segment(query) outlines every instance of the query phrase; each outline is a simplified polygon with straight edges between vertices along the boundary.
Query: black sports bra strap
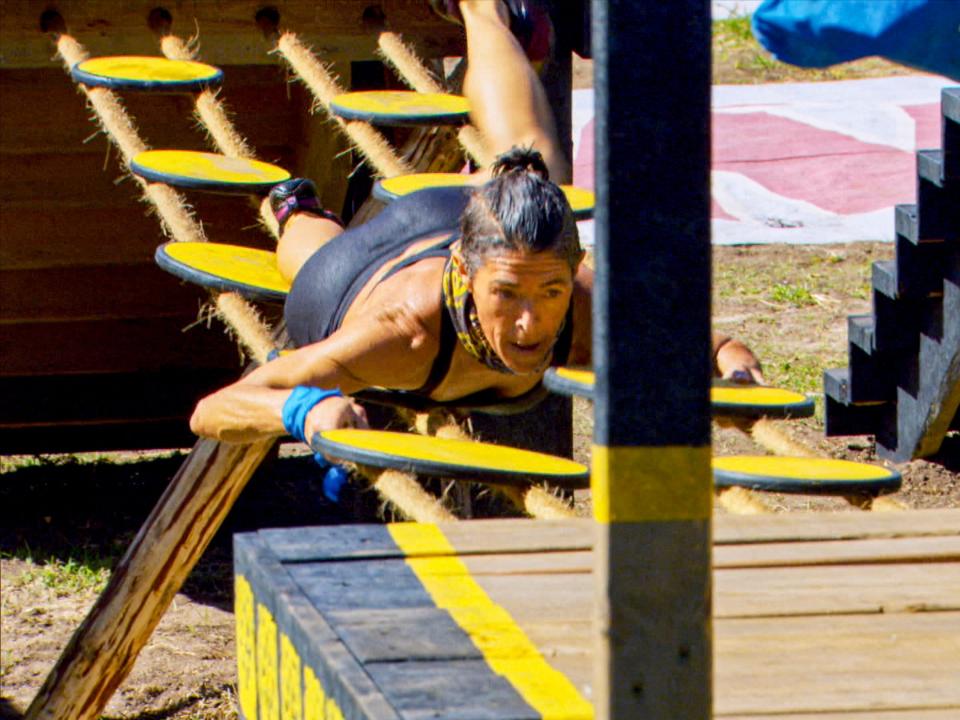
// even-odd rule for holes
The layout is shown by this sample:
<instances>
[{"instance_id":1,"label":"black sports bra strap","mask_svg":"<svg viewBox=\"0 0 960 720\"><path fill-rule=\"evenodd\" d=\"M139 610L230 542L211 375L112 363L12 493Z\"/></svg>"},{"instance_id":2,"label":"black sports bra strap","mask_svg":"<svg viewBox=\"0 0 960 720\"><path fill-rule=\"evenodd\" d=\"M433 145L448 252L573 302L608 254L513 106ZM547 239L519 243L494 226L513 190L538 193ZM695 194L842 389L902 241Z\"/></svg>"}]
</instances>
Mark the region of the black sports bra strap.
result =
<instances>
[{"instance_id":1,"label":"black sports bra strap","mask_svg":"<svg viewBox=\"0 0 960 720\"><path fill-rule=\"evenodd\" d=\"M435 257L448 257L450 253L449 248L459 237L459 232L454 232L450 236L436 244L430 246L399 262L387 271L378 282L378 285L386 280L396 273L424 259Z\"/></svg>"},{"instance_id":2,"label":"black sports bra strap","mask_svg":"<svg viewBox=\"0 0 960 720\"><path fill-rule=\"evenodd\" d=\"M457 341L456 331L446 309L441 307L441 325L438 351L433 362L428 378L424 385L414 391L419 395L428 395L439 386L446 376L450 368Z\"/></svg>"}]
</instances>

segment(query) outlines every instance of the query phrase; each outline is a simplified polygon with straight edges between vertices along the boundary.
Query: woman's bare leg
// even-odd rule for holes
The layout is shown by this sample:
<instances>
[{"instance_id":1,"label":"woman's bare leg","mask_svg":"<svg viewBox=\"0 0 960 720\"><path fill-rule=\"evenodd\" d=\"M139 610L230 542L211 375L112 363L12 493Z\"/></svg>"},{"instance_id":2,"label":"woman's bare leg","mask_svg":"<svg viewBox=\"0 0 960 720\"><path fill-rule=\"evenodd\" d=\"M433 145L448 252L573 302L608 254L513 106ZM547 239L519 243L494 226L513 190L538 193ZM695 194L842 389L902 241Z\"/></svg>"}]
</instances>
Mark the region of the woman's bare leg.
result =
<instances>
[{"instance_id":1,"label":"woman's bare leg","mask_svg":"<svg viewBox=\"0 0 960 720\"><path fill-rule=\"evenodd\" d=\"M560 183L571 182L571 168L558 140L552 113L543 86L516 38L511 34L506 9L499 0L461 0L459 6L466 27L468 62L463 91L472 105L471 120L484 135L492 151L498 155L517 145L532 146L544 156L552 181Z\"/></svg>"},{"instance_id":2,"label":"woman's bare leg","mask_svg":"<svg viewBox=\"0 0 960 720\"><path fill-rule=\"evenodd\" d=\"M344 231L340 225L333 221L303 212L291 216L284 228L277 246L277 261L280 274L291 284L303 265L319 248Z\"/></svg>"}]
</instances>

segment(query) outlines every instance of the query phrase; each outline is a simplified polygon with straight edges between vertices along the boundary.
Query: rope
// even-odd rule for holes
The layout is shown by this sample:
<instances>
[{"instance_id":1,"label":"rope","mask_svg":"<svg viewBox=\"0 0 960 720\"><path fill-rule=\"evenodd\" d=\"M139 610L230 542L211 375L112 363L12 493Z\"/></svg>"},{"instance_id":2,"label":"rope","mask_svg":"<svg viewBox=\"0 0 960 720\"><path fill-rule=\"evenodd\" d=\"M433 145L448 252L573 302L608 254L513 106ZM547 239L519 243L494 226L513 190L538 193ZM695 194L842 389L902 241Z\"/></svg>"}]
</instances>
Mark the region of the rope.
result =
<instances>
[{"instance_id":1,"label":"rope","mask_svg":"<svg viewBox=\"0 0 960 720\"><path fill-rule=\"evenodd\" d=\"M775 421L765 418L761 418L753 423L745 430L755 442L776 455L806 458L825 458L829 456L794 439L776 425ZM863 510L881 512L887 512L908 509L908 505L896 499L882 496L857 495L843 497L849 504Z\"/></svg>"},{"instance_id":2,"label":"rope","mask_svg":"<svg viewBox=\"0 0 960 720\"><path fill-rule=\"evenodd\" d=\"M400 76L411 88L420 93L443 93L447 91L435 79L410 46L404 43L400 35L390 32L382 32L378 39L379 55L396 69ZM471 157L481 166L489 166L493 161L480 132L474 125L464 125L457 133L458 141Z\"/></svg>"},{"instance_id":3,"label":"rope","mask_svg":"<svg viewBox=\"0 0 960 720\"><path fill-rule=\"evenodd\" d=\"M745 515L767 514L773 512L773 507L759 494L744 487L731 487L723 490L717 494L718 501L723 508L732 514Z\"/></svg>"},{"instance_id":4,"label":"rope","mask_svg":"<svg viewBox=\"0 0 960 720\"><path fill-rule=\"evenodd\" d=\"M396 471L379 472L365 467L363 474L384 500L404 516L419 522L436 522L457 520L435 498L421 487L414 476ZM204 90L196 96L196 116L209 135L218 151L229 157L255 159L255 152L235 128L224 106L212 91ZM265 339L272 348L271 337L256 311L236 295L221 294L217 299L217 315L225 320L229 319L228 324L240 339L255 337L260 341ZM200 60L194 46L171 34L166 34L161 41L161 47L165 56L173 60ZM258 205L261 223L275 239L279 239L279 227L269 203L267 197Z\"/></svg>"},{"instance_id":5,"label":"rope","mask_svg":"<svg viewBox=\"0 0 960 720\"><path fill-rule=\"evenodd\" d=\"M748 433L755 442L776 455L811 458L822 457L822 455L806 445L796 441L783 431L772 421L766 418L761 418L750 425Z\"/></svg>"},{"instance_id":6,"label":"rope","mask_svg":"<svg viewBox=\"0 0 960 720\"><path fill-rule=\"evenodd\" d=\"M388 470L382 471L361 467L361 471L380 495L387 500L406 517L414 522L423 523L455 522L459 519L443 506L438 499L424 489L412 475L396 470Z\"/></svg>"},{"instance_id":7,"label":"rope","mask_svg":"<svg viewBox=\"0 0 960 720\"><path fill-rule=\"evenodd\" d=\"M356 121L346 121L330 113L330 105L333 99L344 91L327 68L322 65L308 48L302 44L297 36L291 32L285 32L279 37L276 50L308 87L316 100L316 107L322 107L345 133L354 146L369 160L376 172L381 176L390 177L407 174L413 171L410 165L395 152L383 135L368 123Z\"/></svg>"},{"instance_id":8,"label":"rope","mask_svg":"<svg viewBox=\"0 0 960 720\"><path fill-rule=\"evenodd\" d=\"M195 113L199 121L209 134L219 152L231 158L248 159L255 159L255 153L246 141L235 128L228 116L225 107L212 89L205 89L195 97ZM165 56L172 60L197 61L198 55L195 47L175 35L165 35L161 40L161 49Z\"/></svg>"},{"instance_id":9,"label":"rope","mask_svg":"<svg viewBox=\"0 0 960 720\"><path fill-rule=\"evenodd\" d=\"M128 173L131 160L139 153L147 150L148 146L141 138L132 119L126 111L117 95L107 88L87 87L81 84L80 89L86 96L103 130L112 143L119 149ZM247 353L259 362L264 362L273 346L269 331L260 320L256 310L249 306L240 296L233 293L223 293L216 297L216 312L227 324ZM185 200L177 191L165 184L148 183L141 178L134 176L144 190L144 196L156 209L166 232L176 241L204 242L206 238L201 227L187 207ZM67 70L90 56L78 41L65 33L57 39L57 48Z\"/></svg>"},{"instance_id":10,"label":"rope","mask_svg":"<svg viewBox=\"0 0 960 720\"><path fill-rule=\"evenodd\" d=\"M106 88L90 87L82 85L78 86L85 96L102 130L119 151L128 172L130 163L137 154L149 148L140 137L135 124L114 92ZM165 235L178 239L202 242L206 239L202 229L195 220L185 200L178 192L166 185L149 183L138 177L133 176L142 189L144 198L156 208L159 214ZM68 73L74 64L89 59L89 54L81 44L68 34L61 34L57 41L57 50Z\"/></svg>"},{"instance_id":11,"label":"rope","mask_svg":"<svg viewBox=\"0 0 960 720\"><path fill-rule=\"evenodd\" d=\"M572 507L563 499L554 495L541 486L530 486L523 488L507 485L489 484L494 490L508 499L519 509L536 519L568 519L578 517ZM472 441L473 439L456 421L450 418L447 423L436 429L434 435L439 438L454 439Z\"/></svg>"}]
</instances>

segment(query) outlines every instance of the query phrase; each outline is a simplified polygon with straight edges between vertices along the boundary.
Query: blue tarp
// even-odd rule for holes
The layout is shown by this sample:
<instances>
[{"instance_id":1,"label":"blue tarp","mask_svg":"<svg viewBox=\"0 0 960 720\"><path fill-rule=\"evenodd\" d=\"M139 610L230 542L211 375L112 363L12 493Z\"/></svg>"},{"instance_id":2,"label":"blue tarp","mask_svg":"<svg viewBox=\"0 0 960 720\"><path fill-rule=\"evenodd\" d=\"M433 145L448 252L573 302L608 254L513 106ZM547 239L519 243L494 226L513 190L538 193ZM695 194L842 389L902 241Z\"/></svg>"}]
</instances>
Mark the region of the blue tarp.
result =
<instances>
[{"instance_id":1,"label":"blue tarp","mask_svg":"<svg viewBox=\"0 0 960 720\"><path fill-rule=\"evenodd\" d=\"M764 0L752 17L754 35L780 61L804 67L822 67L867 56L878 55L906 65L960 80L960 0Z\"/></svg>"}]
</instances>

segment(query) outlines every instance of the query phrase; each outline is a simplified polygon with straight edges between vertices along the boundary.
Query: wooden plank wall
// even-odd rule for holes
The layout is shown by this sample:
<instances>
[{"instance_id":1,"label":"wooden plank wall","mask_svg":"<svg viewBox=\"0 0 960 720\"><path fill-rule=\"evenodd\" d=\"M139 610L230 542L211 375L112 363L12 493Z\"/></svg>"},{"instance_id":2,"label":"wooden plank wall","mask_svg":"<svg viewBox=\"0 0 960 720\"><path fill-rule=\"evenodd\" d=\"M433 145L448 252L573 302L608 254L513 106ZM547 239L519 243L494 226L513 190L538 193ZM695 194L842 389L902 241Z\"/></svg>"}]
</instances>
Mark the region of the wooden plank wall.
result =
<instances>
[{"instance_id":1,"label":"wooden plank wall","mask_svg":"<svg viewBox=\"0 0 960 720\"><path fill-rule=\"evenodd\" d=\"M41 31L37 3L5 3L0 36L0 370L0 453L181 446L193 442L185 421L197 397L237 377L242 367L240 355L217 321L208 328L195 323L205 293L182 284L154 266L151 256L163 238L157 221L139 197L137 184L125 176L77 90L56 59L50 38ZM188 36L200 28L202 59L220 64L226 73L222 94L239 130L265 159L317 180L325 202L336 210L342 204L352 161L330 123L310 114L311 101L302 85L294 84L252 19L262 4L250 2L203 3L178 2L165 5L174 19L174 31ZM302 28L308 42L327 37L320 56L339 61L335 69L349 86L351 60L371 60L377 36L360 18L369 3L341 0L323 3L279 3L281 27ZM68 2L55 3L69 30L95 55L124 53L159 54L158 42L145 21L155 2ZM152 147L210 150L193 118L191 96L125 94L123 99L147 143ZM272 242L257 226L257 212L247 199L193 193L188 196L210 240L269 248ZM402 26L432 36L422 47L445 52L458 40L458 29L435 18L424 2L386 1L380 8ZM264 308L269 320L279 319L280 307Z\"/></svg>"}]
</instances>

